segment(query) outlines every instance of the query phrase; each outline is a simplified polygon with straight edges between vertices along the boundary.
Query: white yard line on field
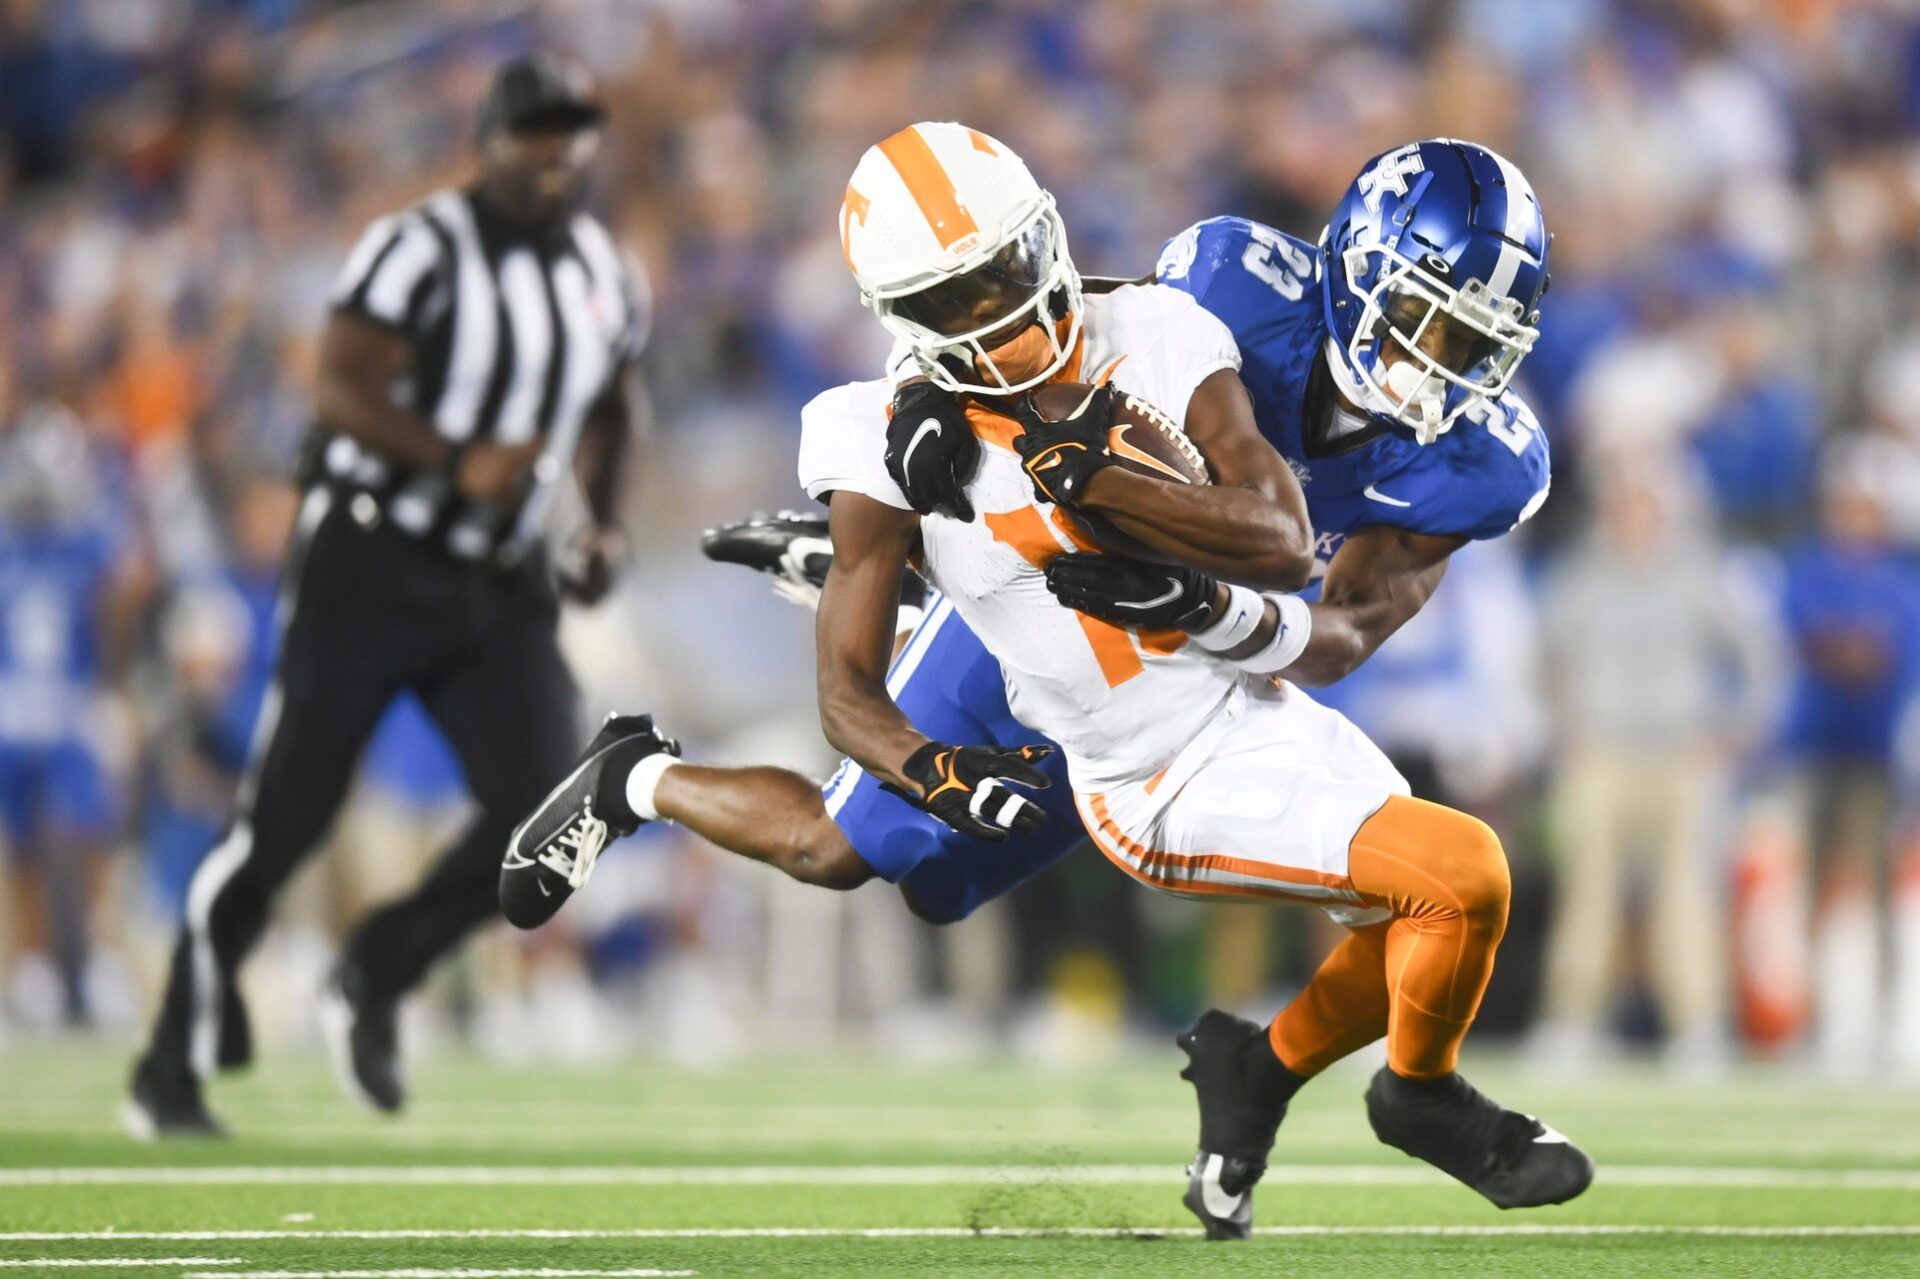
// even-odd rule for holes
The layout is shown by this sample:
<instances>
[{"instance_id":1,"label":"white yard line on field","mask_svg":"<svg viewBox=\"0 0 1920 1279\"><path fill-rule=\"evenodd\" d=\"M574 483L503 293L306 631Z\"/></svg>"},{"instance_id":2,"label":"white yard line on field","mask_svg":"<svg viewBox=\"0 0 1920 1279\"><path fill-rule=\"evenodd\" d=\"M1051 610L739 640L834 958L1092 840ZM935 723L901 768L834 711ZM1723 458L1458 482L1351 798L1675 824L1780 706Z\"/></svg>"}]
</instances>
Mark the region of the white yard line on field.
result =
<instances>
[{"instance_id":1,"label":"white yard line on field","mask_svg":"<svg viewBox=\"0 0 1920 1279\"><path fill-rule=\"evenodd\" d=\"M421 1166L417 1165L0 1168L0 1188L118 1185L658 1186L917 1186L1029 1184L1064 1185L1168 1185L1182 1181L1178 1164L1002 1165L542 1166ZM1748 1189L1920 1191L1920 1170L1631 1165L1601 1163L1598 1180L1604 1186L1736 1188ZM1264 1183L1318 1186L1388 1186L1444 1184L1439 1172L1409 1163L1399 1165L1283 1164L1269 1168Z\"/></svg>"},{"instance_id":2,"label":"white yard line on field","mask_svg":"<svg viewBox=\"0 0 1920 1279\"><path fill-rule=\"evenodd\" d=\"M45 1268L138 1268L188 1266L232 1266L243 1264L241 1258L181 1257L135 1258L107 1257L103 1258L62 1258L0 1259L0 1268L38 1269ZM234 1272L221 1271L216 1273L225 1276Z\"/></svg>"},{"instance_id":3,"label":"white yard line on field","mask_svg":"<svg viewBox=\"0 0 1920 1279\"><path fill-rule=\"evenodd\" d=\"M217 1271L185 1274L181 1279L663 1279L698 1275L695 1270L644 1268L580 1269L570 1268L515 1268L493 1269L457 1268L397 1268L393 1269L281 1270Z\"/></svg>"},{"instance_id":4,"label":"white yard line on field","mask_svg":"<svg viewBox=\"0 0 1920 1279\"><path fill-rule=\"evenodd\" d=\"M1146 1238L1198 1236L1198 1227L1038 1227L1034 1228L900 1227L857 1228L787 1227L578 1229L210 1230L186 1231L0 1232L0 1241L78 1242L83 1241L262 1241L323 1239L365 1241L439 1240L566 1240L779 1239ZM1594 1224L1590 1225L1323 1225L1259 1227L1255 1233L1268 1237L1429 1237L1490 1236L1537 1237L1670 1236L1756 1238L1920 1237L1920 1224L1719 1226L1697 1225ZM234 1272L219 1272L221 1279L234 1279Z\"/></svg>"}]
</instances>

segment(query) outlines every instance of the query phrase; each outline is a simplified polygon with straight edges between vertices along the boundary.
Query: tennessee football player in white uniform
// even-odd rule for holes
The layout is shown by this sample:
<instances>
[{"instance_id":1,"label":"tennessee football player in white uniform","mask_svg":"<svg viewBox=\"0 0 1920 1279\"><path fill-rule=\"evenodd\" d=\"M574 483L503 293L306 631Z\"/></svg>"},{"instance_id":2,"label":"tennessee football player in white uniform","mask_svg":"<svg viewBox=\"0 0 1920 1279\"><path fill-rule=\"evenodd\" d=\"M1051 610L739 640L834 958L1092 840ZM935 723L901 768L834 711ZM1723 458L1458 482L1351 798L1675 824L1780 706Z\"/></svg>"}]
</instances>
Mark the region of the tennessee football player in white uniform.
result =
<instances>
[{"instance_id":1,"label":"tennessee football player in white uniform","mask_svg":"<svg viewBox=\"0 0 1920 1279\"><path fill-rule=\"evenodd\" d=\"M902 566L912 557L942 596L920 630L951 610L997 658L1017 720L1063 747L1079 817L1109 857L1143 882L1172 892L1319 903L1354 928L1359 943L1290 1022L1265 1029L1212 1013L1184 1038L1203 1119L1186 1202L1217 1236L1247 1234L1252 1192L1290 1097L1307 1078L1287 1063L1387 1037L1389 1060L1368 1092L1369 1115L1381 1139L1437 1165L1505 1207L1559 1202L1585 1190L1592 1162L1543 1124L1490 1102L1455 1072L1459 1044L1477 1011L1504 926L1509 892L1504 854L1489 828L1470 816L1411 798L1391 763L1348 722L1278 677L1306 649L1312 617L1296 594L1313 569L1313 539L1299 482L1256 427L1231 333L1185 293L1153 283L1085 293L1052 198L1003 143L959 124L915 124L869 149L854 172L840 212L843 247L864 299L899 342L906 375L835 388L805 410L799 475L809 494L827 501L834 558L818 610L819 696L825 734L881 789L955 829L990 841L1029 832L1048 818L1030 789L1047 783L1037 764L1051 748L930 740L896 706L889 674ZM714 769L685 762L646 717L613 718L574 771L517 830L502 870L502 908L523 928L545 921L582 882L610 836L662 817L806 881L846 888L872 877L885 850L855 848L811 781L781 769ZM1073 516L1095 516L1159 557L1205 574L1211 588L1168 630L1140 633L1065 607L1047 585L1047 565L1085 545ZM973 397L968 422L983 444L959 510L917 514L888 472L888 412L908 411L921 384ZM1212 483L1179 484L1115 465L1109 445L1113 395L1122 391L1157 407L1198 447ZM1053 382L1093 385L1073 413L1050 421L1027 393ZM915 661L917 633L893 674Z\"/></svg>"}]
</instances>

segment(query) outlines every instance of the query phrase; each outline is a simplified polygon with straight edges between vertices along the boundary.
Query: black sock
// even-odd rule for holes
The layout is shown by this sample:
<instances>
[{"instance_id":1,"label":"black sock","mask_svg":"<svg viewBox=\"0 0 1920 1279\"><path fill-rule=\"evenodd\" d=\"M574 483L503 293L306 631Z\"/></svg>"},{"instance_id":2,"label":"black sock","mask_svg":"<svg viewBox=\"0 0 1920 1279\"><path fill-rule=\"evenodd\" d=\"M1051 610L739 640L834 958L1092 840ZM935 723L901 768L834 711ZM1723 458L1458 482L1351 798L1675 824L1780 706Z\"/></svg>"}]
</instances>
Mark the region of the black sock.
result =
<instances>
[{"instance_id":1,"label":"black sock","mask_svg":"<svg viewBox=\"0 0 1920 1279\"><path fill-rule=\"evenodd\" d=\"M1422 1102L1443 1103L1455 1100L1463 1094L1466 1088L1465 1080L1455 1071L1434 1078L1414 1078L1401 1075L1386 1068L1400 1094L1407 1099Z\"/></svg>"},{"instance_id":2,"label":"black sock","mask_svg":"<svg viewBox=\"0 0 1920 1279\"><path fill-rule=\"evenodd\" d=\"M1248 1083L1258 1091L1263 1101L1284 1107L1311 1077L1297 1074L1283 1064L1273 1050L1264 1026L1259 1034L1249 1039L1242 1053L1242 1063Z\"/></svg>"},{"instance_id":3,"label":"black sock","mask_svg":"<svg viewBox=\"0 0 1920 1279\"><path fill-rule=\"evenodd\" d=\"M594 810L602 819L619 826L637 826L643 819L631 809L627 799L627 781L633 767L652 751L653 741L644 737L633 737L618 743L609 749L602 762L599 782L593 801Z\"/></svg>"}]
</instances>

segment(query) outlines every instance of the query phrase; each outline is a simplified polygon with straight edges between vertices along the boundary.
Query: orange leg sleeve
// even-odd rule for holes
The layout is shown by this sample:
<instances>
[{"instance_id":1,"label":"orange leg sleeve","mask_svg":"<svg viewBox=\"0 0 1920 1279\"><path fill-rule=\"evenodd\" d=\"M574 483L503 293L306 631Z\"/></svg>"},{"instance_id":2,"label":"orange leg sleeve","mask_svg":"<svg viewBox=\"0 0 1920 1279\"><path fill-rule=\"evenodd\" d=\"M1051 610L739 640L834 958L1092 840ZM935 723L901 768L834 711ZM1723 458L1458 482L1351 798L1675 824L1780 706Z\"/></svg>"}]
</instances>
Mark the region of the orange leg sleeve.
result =
<instances>
[{"instance_id":1,"label":"orange leg sleeve","mask_svg":"<svg viewBox=\"0 0 1920 1279\"><path fill-rule=\"evenodd\" d=\"M1388 1034L1390 999L1386 976L1386 953L1390 922L1355 929L1325 959L1309 983L1271 1022L1268 1036L1276 1057L1294 1074L1313 1076L1337 1060Z\"/></svg>"},{"instance_id":2,"label":"orange leg sleeve","mask_svg":"<svg viewBox=\"0 0 1920 1279\"><path fill-rule=\"evenodd\" d=\"M1351 843L1349 874L1355 888L1368 904L1389 908L1396 916L1385 925L1384 973L1388 1005L1387 1032L1389 1065L1396 1073L1409 1078L1434 1078L1454 1071L1461 1042L1478 1011L1506 923L1510 896L1509 871L1499 839L1485 823L1466 814L1419 799L1395 796L1362 826Z\"/></svg>"}]
</instances>

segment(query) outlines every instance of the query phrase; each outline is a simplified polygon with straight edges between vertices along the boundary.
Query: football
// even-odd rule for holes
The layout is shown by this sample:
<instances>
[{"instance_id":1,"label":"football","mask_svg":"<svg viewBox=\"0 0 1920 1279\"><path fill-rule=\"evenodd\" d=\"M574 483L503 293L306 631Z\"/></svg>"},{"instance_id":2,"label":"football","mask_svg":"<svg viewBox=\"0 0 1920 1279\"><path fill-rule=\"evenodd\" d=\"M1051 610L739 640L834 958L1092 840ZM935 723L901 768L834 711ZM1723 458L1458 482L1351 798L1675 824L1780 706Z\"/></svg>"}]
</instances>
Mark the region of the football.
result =
<instances>
[{"instance_id":1,"label":"football","mask_svg":"<svg viewBox=\"0 0 1920 1279\"><path fill-rule=\"evenodd\" d=\"M1107 444L1118 466L1139 475L1181 484L1206 484L1211 482L1206 462L1195 445L1172 418L1154 406L1124 391L1116 394ZM1120 531L1099 514L1063 507L1061 512L1103 550L1163 563L1167 557ZM1048 421L1070 418L1096 388L1082 383L1053 383L1032 392L1033 407Z\"/></svg>"}]
</instances>

